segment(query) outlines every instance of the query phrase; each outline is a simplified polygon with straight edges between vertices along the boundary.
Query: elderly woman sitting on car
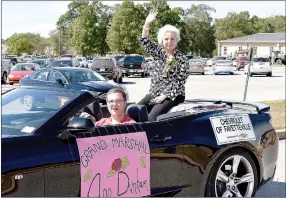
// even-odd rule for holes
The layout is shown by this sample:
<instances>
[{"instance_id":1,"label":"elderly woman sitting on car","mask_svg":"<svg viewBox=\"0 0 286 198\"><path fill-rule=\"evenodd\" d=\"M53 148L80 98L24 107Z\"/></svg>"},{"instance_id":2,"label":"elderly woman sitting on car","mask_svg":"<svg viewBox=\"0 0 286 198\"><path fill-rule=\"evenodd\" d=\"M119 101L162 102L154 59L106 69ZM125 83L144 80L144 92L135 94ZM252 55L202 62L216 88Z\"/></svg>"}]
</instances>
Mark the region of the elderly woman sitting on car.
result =
<instances>
[{"instance_id":1,"label":"elderly woman sitting on car","mask_svg":"<svg viewBox=\"0 0 286 198\"><path fill-rule=\"evenodd\" d=\"M147 17L144 24L142 32L142 36L139 40L143 45L146 52L151 55L154 59L154 67L152 72L150 73L151 77L151 86L148 94L138 103L147 107L149 115L148 116L149 121L155 121L158 115L166 113L173 107L185 101L185 84L188 77L187 67L188 65L188 61L186 57L180 52L176 49L177 45L180 40L180 31L175 27L171 25L166 25L159 30L158 35L158 43L153 42L149 37L149 24L156 19L157 11L152 11Z\"/></svg>"},{"instance_id":2,"label":"elderly woman sitting on car","mask_svg":"<svg viewBox=\"0 0 286 198\"><path fill-rule=\"evenodd\" d=\"M109 111L111 115L111 117L107 118L103 118L95 123L96 126L112 125L126 123L135 123L135 121L126 114L125 109L126 111L127 99L127 94L122 89L118 88L114 88L110 90L109 90L106 96L107 106Z\"/></svg>"}]
</instances>

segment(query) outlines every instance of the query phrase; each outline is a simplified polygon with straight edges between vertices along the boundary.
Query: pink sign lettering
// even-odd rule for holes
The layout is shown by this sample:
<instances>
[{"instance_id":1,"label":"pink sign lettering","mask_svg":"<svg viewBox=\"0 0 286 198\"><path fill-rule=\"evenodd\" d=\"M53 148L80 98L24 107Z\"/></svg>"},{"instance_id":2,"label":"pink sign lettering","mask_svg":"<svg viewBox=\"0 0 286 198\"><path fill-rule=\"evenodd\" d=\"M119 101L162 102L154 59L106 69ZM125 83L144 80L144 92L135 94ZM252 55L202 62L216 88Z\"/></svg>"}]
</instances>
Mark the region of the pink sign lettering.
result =
<instances>
[{"instance_id":1,"label":"pink sign lettering","mask_svg":"<svg viewBox=\"0 0 286 198\"><path fill-rule=\"evenodd\" d=\"M81 197L138 197L150 195L151 190L150 187L150 151L148 141L145 132L138 132L134 133L120 134L114 135L84 138L78 138L77 143L79 151L81 166Z\"/></svg>"}]
</instances>

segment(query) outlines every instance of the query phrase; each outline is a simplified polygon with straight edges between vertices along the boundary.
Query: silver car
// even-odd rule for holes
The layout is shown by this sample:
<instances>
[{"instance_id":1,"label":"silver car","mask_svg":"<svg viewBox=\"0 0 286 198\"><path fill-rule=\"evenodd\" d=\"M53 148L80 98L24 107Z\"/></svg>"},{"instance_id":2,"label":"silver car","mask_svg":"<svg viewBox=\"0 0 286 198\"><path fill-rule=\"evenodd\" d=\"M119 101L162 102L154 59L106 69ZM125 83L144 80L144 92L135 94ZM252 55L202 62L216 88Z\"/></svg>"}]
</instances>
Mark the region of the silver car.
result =
<instances>
[{"instance_id":1,"label":"silver car","mask_svg":"<svg viewBox=\"0 0 286 198\"><path fill-rule=\"evenodd\" d=\"M204 75L205 73L204 65L203 64L201 59L190 59L189 62L189 73L198 73Z\"/></svg>"}]
</instances>

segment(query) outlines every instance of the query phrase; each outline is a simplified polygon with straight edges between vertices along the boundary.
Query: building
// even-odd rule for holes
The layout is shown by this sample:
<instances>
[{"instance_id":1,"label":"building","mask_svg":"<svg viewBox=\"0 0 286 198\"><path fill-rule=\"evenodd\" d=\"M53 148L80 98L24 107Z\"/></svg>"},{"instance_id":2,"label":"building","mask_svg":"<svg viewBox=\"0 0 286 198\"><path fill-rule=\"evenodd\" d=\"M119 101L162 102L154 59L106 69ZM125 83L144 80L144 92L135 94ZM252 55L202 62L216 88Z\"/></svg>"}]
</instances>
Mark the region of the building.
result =
<instances>
[{"instance_id":1,"label":"building","mask_svg":"<svg viewBox=\"0 0 286 198\"><path fill-rule=\"evenodd\" d=\"M251 46L254 47L255 54L253 55L258 56L270 56L271 51L274 50L281 50L282 53L285 54L285 46L286 34L284 33L259 33L255 34L224 40L218 42L218 56L229 56L234 57L239 55L237 54L242 54L243 56L243 52Z\"/></svg>"},{"instance_id":2,"label":"building","mask_svg":"<svg viewBox=\"0 0 286 198\"><path fill-rule=\"evenodd\" d=\"M6 55L7 54L8 46L6 44L2 44L1 49L1 51L2 55Z\"/></svg>"}]
</instances>

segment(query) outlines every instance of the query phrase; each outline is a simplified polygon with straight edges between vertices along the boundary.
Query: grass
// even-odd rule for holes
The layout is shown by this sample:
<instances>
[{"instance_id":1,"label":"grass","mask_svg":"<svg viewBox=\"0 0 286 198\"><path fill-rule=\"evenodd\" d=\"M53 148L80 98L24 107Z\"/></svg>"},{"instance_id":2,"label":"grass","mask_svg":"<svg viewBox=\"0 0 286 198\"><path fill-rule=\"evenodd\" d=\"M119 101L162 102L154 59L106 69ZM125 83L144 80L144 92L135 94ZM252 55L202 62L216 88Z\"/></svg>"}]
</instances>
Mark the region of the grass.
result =
<instances>
[{"instance_id":1,"label":"grass","mask_svg":"<svg viewBox=\"0 0 286 198\"><path fill-rule=\"evenodd\" d=\"M261 103L265 104L270 106L270 115L271 113L273 127L277 130L278 129L285 129L285 100L275 100L271 101L261 101Z\"/></svg>"}]
</instances>

